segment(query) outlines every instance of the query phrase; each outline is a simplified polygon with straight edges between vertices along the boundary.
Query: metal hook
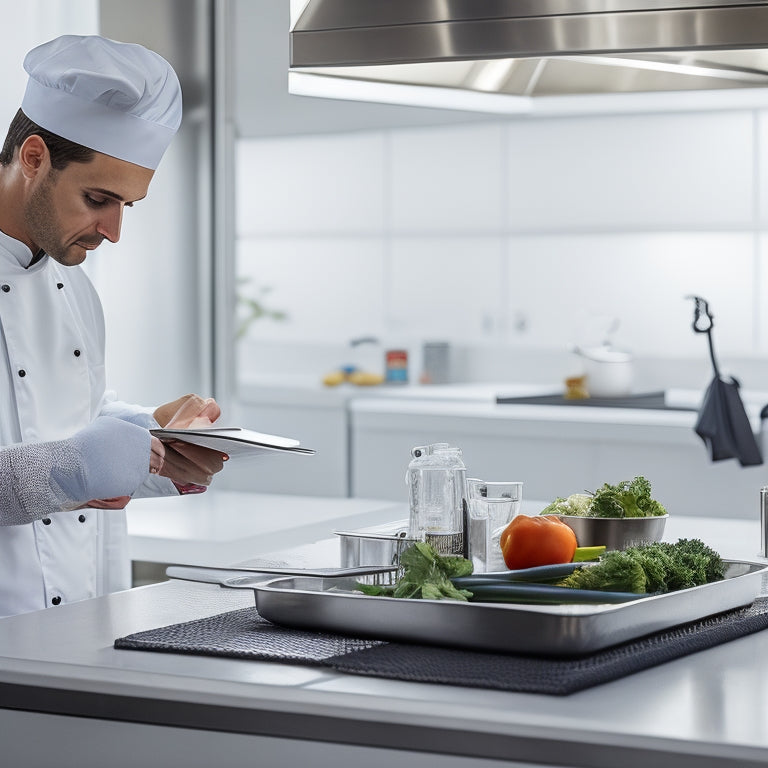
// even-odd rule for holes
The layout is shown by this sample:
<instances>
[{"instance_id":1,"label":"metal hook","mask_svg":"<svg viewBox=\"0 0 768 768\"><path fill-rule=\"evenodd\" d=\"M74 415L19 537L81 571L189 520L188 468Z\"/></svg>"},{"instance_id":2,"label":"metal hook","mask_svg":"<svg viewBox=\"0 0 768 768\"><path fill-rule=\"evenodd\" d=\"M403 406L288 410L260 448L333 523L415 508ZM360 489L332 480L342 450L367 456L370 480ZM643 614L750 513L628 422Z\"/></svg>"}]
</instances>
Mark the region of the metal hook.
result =
<instances>
[{"instance_id":1,"label":"metal hook","mask_svg":"<svg viewBox=\"0 0 768 768\"><path fill-rule=\"evenodd\" d=\"M709 309L709 305L707 301L701 297L693 295L684 297L688 299L693 299L695 303L694 318L692 325L694 332L701 333L709 333L714 324L714 318Z\"/></svg>"},{"instance_id":2,"label":"metal hook","mask_svg":"<svg viewBox=\"0 0 768 768\"><path fill-rule=\"evenodd\" d=\"M706 333L707 337L710 357L715 376L720 377L719 368L715 356L712 334L713 320L713 316L710 311L708 302L701 297L693 295L686 297L695 300L695 305L694 318L692 326L695 333ZM705 317L701 317L703 312Z\"/></svg>"}]
</instances>

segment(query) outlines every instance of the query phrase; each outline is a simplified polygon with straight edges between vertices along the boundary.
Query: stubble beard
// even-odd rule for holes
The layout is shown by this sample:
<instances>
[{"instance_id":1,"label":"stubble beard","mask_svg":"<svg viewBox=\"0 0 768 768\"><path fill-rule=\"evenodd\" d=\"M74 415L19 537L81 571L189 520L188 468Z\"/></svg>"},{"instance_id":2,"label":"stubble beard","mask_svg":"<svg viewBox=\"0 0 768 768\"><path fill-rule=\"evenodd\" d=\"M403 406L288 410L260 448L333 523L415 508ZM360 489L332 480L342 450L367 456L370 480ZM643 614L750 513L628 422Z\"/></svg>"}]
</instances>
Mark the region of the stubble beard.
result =
<instances>
[{"instance_id":1,"label":"stubble beard","mask_svg":"<svg viewBox=\"0 0 768 768\"><path fill-rule=\"evenodd\" d=\"M68 248L63 244L59 224L52 201L53 180L49 174L43 182L32 194L27 205L24 216L25 225L33 240L45 253L59 263L65 266L71 266L81 263L85 258L85 253L79 254L68 254Z\"/></svg>"}]
</instances>

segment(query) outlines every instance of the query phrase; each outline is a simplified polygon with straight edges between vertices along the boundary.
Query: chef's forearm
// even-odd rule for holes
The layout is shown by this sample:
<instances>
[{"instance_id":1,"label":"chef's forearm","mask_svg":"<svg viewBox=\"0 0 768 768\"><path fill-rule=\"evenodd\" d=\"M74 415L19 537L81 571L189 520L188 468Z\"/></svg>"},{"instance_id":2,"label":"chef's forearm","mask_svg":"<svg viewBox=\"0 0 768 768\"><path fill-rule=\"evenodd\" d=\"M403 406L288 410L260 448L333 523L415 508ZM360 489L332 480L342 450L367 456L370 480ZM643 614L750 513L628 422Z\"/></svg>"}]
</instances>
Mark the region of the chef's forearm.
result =
<instances>
[{"instance_id":1,"label":"chef's forearm","mask_svg":"<svg viewBox=\"0 0 768 768\"><path fill-rule=\"evenodd\" d=\"M52 442L14 445L0 450L0 525L17 525L26 524L61 510L73 509L92 499L130 495L146 480L149 464L150 436L146 429L111 417L101 417L71 438Z\"/></svg>"},{"instance_id":2,"label":"chef's forearm","mask_svg":"<svg viewBox=\"0 0 768 768\"><path fill-rule=\"evenodd\" d=\"M128 403L114 399L109 399L105 396L100 412L100 416L111 416L147 429L156 428L160 426L153 416L154 407L148 407Z\"/></svg>"}]
</instances>

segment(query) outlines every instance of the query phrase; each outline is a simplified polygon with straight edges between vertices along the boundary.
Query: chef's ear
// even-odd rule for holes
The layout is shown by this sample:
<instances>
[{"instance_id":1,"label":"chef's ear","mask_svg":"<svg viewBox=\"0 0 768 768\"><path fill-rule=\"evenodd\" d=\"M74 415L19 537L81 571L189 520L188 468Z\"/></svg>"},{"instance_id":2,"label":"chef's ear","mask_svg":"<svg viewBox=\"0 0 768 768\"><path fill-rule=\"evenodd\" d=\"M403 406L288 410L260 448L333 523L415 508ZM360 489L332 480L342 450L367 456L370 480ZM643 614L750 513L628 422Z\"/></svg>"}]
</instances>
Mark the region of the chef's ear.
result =
<instances>
[{"instance_id":1,"label":"chef's ear","mask_svg":"<svg viewBox=\"0 0 768 768\"><path fill-rule=\"evenodd\" d=\"M50 162L48 148L44 141L39 135L33 134L26 138L19 149L19 162L22 172L25 177L30 179L35 177L40 172L42 168L46 168Z\"/></svg>"}]
</instances>

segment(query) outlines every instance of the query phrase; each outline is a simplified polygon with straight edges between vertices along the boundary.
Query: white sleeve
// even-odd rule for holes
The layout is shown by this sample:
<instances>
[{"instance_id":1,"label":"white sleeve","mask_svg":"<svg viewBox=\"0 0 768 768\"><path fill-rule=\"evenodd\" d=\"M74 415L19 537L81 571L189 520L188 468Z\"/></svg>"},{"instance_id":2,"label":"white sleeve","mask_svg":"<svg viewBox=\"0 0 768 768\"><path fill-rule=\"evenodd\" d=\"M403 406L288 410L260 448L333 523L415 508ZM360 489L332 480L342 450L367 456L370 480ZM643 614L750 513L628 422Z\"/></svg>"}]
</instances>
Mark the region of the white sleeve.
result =
<instances>
[{"instance_id":1,"label":"white sleeve","mask_svg":"<svg viewBox=\"0 0 768 768\"><path fill-rule=\"evenodd\" d=\"M148 474L150 450L150 436L145 428L104 415L68 439L42 443L17 444L0 449L0 525L22 525L63 510L74 509L93 499L132 495L142 484Z\"/></svg>"},{"instance_id":2,"label":"white sleeve","mask_svg":"<svg viewBox=\"0 0 768 768\"><path fill-rule=\"evenodd\" d=\"M131 404L115 399L115 394L110 391L106 393L101 406L99 415L106 416L111 416L148 429L160 427L154 418L154 407L148 407Z\"/></svg>"},{"instance_id":3,"label":"white sleeve","mask_svg":"<svg viewBox=\"0 0 768 768\"><path fill-rule=\"evenodd\" d=\"M153 416L155 408L131 404L115 399L116 395L113 391L107 391L102 401L100 415L114 417L147 429L152 429L160 426ZM152 475L147 472L143 482L139 488L132 494L133 498L145 498L180 495L177 489L170 479L156 475Z\"/></svg>"}]
</instances>

